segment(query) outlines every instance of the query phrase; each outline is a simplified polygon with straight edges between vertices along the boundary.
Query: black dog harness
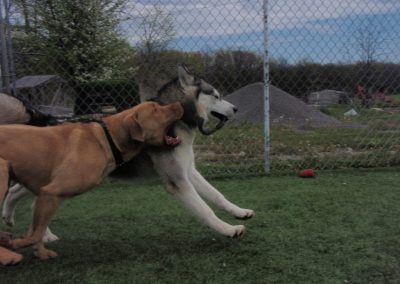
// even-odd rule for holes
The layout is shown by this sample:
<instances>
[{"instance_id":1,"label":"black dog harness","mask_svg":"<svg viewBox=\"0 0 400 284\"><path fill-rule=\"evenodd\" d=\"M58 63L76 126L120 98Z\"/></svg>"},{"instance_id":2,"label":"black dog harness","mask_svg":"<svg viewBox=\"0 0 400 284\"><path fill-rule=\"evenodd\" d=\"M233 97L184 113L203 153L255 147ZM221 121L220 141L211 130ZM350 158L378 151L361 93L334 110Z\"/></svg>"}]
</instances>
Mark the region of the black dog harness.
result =
<instances>
[{"instance_id":1,"label":"black dog harness","mask_svg":"<svg viewBox=\"0 0 400 284\"><path fill-rule=\"evenodd\" d=\"M117 167L120 166L125 163L123 159L122 154L115 144L106 125L103 120L96 120L92 121L95 122L99 123L102 127L106 137L109 145L111 149L115 162Z\"/></svg>"}]
</instances>

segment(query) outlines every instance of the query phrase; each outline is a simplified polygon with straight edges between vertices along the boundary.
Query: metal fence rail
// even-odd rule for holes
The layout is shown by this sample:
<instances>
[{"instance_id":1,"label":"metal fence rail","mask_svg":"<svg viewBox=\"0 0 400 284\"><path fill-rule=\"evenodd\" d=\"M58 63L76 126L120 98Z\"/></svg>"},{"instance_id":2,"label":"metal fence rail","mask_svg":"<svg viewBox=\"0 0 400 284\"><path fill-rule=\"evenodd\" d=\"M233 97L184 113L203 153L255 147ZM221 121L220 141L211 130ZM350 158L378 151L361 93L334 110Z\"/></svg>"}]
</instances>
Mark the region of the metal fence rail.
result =
<instances>
[{"instance_id":1,"label":"metal fence rail","mask_svg":"<svg viewBox=\"0 0 400 284\"><path fill-rule=\"evenodd\" d=\"M138 103L142 93L155 93L164 83L177 76L177 64L185 62L194 73L211 83L230 101L240 108L235 120L210 137L198 135L195 147L198 165L205 174L214 175L263 174L265 166L276 172L291 171L311 167L322 169L357 167L391 166L399 164L400 76L400 3L396 1L370 0L309 1L249 0L222 1L212 0L84 0L1 0L0 28L2 90L24 99L47 112L75 115L117 112ZM269 121L264 125L264 77L269 81ZM266 132L270 139L264 140Z\"/></svg>"}]
</instances>

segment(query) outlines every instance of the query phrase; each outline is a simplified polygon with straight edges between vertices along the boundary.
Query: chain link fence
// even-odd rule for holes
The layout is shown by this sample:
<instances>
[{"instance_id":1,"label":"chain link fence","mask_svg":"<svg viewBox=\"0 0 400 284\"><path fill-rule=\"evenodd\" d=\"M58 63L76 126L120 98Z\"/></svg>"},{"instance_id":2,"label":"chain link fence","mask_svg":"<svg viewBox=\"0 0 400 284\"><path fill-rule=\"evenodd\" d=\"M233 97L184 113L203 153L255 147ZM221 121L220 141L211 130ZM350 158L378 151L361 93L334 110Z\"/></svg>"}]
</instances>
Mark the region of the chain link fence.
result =
<instances>
[{"instance_id":1,"label":"chain link fence","mask_svg":"<svg viewBox=\"0 0 400 284\"><path fill-rule=\"evenodd\" d=\"M268 30L270 125L270 147L269 158L272 171L283 172L307 168L332 169L346 167L364 167L393 166L399 164L400 76L400 2L388 0L341 0L335 1L281 0L197 0L135 0L0 0L3 5L0 26L2 91L22 98L43 111L58 115L82 116L114 113L139 103L141 94L152 94L177 75L177 64L185 62L193 73L203 78L217 88L224 97L239 108L236 118L212 136L197 135L195 147L198 166L205 175L220 175L257 174L264 172L264 141L263 76L264 36L263 3L268 6Z\"/></svg>"},{"instance_id":2,"label":"chain link fence","mask_svg":"<svg viewBox=\"0 0 400 284\"><path fill-rule=\"evenodd\" d=\"M400 1L357 0L353 1L271 1L270 23L271 85L301 100L292 112L293 118L298 123L293 123L289 120L271 117L272 129L272 162L276 169L313 167L323 169L331 169L347 167L371 167L394 166L399 164L400 74L399 47L400 39L399 27L400 19ZM280 97L284 94L275 90ZM271 104L272 112L275 106Z\"/></svg>"}]
</instances>

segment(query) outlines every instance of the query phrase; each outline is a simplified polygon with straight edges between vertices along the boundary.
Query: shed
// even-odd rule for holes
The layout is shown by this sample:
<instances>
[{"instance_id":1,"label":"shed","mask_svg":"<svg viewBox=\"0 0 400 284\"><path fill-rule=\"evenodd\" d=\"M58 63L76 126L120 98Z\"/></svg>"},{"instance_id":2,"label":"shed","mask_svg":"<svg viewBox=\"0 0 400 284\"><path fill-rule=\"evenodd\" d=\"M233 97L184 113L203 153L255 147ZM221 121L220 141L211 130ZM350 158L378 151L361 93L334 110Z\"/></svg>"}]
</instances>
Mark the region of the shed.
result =
<instances>
[{"instance_id":1,"label":"shed","mask_svg":"<svg viewBox=\"0 0 400 284\"><path fill-rule=\"evenodd\" d=\"M308 97L308 104L318 106L325 106L339 104L348 104L351 102L351 98L349 93L341 91L326 89L324 90L318 91L310 93Z\"/></svg>"},{"instance_id":2,"label":"shed","mask_svg":"<svg viewBox=\"0 0 400 284\"><path fill-rule=\"evenodd\" d=\"M74 102L73 97L74 92L67 82L59 76L55 75L33 75L31 76L25 76L21 78L16 81L17 96L28 102L34 106L43 106L66 107L68 108L73 106Z\"/></svg>"}]
</instances>

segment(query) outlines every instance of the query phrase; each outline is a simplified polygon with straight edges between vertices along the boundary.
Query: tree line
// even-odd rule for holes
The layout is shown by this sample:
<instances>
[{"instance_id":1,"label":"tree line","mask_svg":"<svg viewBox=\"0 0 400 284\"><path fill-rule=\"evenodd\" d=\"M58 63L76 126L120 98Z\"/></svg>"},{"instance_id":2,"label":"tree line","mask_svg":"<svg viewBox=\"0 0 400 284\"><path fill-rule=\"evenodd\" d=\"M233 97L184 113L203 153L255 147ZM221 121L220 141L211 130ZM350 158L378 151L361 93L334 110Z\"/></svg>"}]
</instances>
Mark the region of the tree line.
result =
<instances>
[{"instance_id":1,"label":"tree line","mask_svg":"<svg viewBox=\"0 0 400 284\"><path fill-rule=\"evenodd\" d=\"M13 26L13 42L17 77L40 74L58 74L75 87L84 84L87 91L88 83L107 80L129 81L136 80L150 80L156 85L176 76L176 64L184 62L197 74L210 82L224 94L228 94L246 85L263 80L263 61L261 55L253 51L224 49L215 51L187 52L171 49L169 44L173 41L174 33L173 19L171 15L157 7L139 22L139 26L143 33L137 45L130 43L120 29L121 23L128 17L125 12L129 0L15 0L15 11L21 16L21 21ZM306 61L290 64L283 59L270 61L270 79L272 84L298 97L305 99L310 92L325 89L353 92L359 84L368 89L383 89L388 93L400 93L400 64L378 62L370 59L350 64L340 63L324 64Z\"/></svg>"}]
</instances>

